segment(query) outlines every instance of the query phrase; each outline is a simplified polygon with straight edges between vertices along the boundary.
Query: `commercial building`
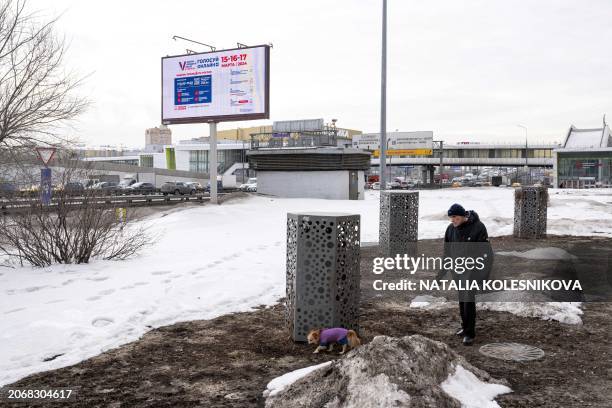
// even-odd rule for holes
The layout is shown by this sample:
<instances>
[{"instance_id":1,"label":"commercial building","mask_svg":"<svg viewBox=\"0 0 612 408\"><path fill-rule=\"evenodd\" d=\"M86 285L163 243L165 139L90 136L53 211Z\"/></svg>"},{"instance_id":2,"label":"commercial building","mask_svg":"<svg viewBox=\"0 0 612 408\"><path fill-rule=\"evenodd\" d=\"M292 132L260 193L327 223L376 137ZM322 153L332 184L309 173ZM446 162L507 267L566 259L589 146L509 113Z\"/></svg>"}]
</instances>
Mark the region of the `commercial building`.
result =
<instances>
[{"instance_id":1,"label":"commercial building","mask_svg":"<svg viewBox=\"0 0 612 408\"><path fill-rule=\"evenodd\" d=\"M162 126L146 129L145 132L145 151L150 152L163 152L163 146L172 144L172 133L170 129L165 125L160 125Z\"/></svg>"},{"instance_id":2,"label":"commercial building","mask_svg":"<svg viewBox=\"0 0 612 408\"><path fill-rule=\"evenodd\" d=\"M554 150L554 182L556 187L575 188L608 187L612 187L612 136L609 126L604 122L602 128L579 129L572 125L568 131L562 146Z\"/></svg>"}]
</instances>

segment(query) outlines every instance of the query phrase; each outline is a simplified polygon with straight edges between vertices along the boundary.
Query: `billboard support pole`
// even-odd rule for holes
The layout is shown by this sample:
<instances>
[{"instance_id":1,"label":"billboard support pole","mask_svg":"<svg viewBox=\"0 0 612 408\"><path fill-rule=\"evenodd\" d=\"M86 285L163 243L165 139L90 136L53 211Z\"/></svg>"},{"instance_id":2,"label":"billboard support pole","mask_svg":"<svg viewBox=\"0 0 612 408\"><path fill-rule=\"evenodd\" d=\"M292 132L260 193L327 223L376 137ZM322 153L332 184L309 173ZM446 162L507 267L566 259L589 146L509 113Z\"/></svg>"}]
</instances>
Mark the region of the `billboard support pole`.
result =
<instances>
[{"instance_id":1,"label":"billboard support pole","mask_svg":"<svg viewBox=\"0 0 612 408\"><path fill-rule=\"evenodd\" d=\"M218 204L217 177L217 122L209 122L209 146L210 144L209 153L209 161L210 195L210 200L212 204Z\"/></svg>"},{"instance_id":2,"label":"billboard support pole","mask_svg":"<svg viewBox=\"0 0 612 408\"><path fill-rule=\"evenodd\" d=\"M382 21L382 49L381 72L381 111L380 134L380 152L379 161L380 183L380 190L386 190L386 139L387 141L386 132L386 76L387 38L386 34L387 28L387 0L383 0Z\"/></svg>"}]
</instances>

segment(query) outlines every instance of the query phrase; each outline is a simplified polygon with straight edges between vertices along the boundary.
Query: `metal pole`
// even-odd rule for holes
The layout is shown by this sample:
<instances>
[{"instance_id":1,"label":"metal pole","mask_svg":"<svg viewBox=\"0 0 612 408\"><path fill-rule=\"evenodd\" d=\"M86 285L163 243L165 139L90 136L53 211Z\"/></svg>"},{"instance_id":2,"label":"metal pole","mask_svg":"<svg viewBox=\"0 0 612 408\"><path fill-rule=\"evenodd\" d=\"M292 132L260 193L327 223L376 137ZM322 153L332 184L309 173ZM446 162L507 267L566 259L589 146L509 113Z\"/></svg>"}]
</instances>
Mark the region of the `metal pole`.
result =
<instances>
[{"instance_id":1,"label":"metal pole","mask_svg":"<svg viewBox=\"0 0 612 408\"><path fill-rule=\"evenodd\" d=\"M209 165L210 187L210 200L212 204L218 204L217 185L217 123L212 121L209 125L209 146L210 144L209 153Z\"/></svg>"},{"instance_id":2,"label":"metal pole","mask_svg":"<svg viewBox=\"0 0 612 408\"><path fill-rule=\"evenodd\" d=\"M386 184L386 121L386 68L387 40L386 36L387 26L387 0L383 0L382 25L382 50L381 73L381 112L380 135L380 153L379 158L380 180L380 189L385 190L387 185Z\"/></svg>"},{"instance_id":3,"label":"metal pole","mask_svg":"<svg viewBox=\"0 0 612 408\"><path fill-rule=\"evenodd\" d=\"M439 175L439 182L440 186L442 186L442 182L443 166L443 142L441 139L439 142L440 156Z\"/></svg>"}]
</instances>

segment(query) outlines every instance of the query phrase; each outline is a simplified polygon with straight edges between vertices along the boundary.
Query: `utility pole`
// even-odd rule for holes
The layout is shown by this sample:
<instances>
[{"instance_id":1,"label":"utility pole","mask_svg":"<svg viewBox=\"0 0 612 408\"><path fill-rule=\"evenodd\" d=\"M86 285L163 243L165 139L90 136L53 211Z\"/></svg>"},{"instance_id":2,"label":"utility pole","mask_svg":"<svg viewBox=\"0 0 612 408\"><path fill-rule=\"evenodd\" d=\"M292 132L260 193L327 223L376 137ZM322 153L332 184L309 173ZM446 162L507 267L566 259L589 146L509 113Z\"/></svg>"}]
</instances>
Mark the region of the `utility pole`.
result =
<instances>
[{"instance_id":1,"label":"utility pole","mask_svg":"<svg viewBox=\"0 0 612 408\"><path fill-rule=\"evenodd\" d=\"M386 68L387 40L386 36L387 26L387 0L383 0L382 21L382 49L381 72L381 111L380 134L380 151L379 160L380 182L380 189L385 190L387 185L386 182L386 125Z\"/></svg>"}]
</instances>

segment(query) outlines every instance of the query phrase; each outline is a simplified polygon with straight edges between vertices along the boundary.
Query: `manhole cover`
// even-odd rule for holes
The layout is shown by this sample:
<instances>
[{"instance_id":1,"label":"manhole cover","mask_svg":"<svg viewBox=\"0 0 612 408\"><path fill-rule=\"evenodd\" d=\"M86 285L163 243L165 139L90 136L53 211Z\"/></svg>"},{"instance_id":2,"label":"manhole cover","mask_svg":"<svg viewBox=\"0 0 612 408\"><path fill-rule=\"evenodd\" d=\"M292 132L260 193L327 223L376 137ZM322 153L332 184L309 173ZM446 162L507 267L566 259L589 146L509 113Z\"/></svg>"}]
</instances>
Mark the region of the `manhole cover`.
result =
<instances>
[{"instance_id":1,"label":"manhole cover","mask_svg":"<svg viewBox=\"0 0 612 408\"><path fill-rule=\"evenodd\" d=\"M545 353L542 349L529 345L517 343L494 343L490 344L487 344L480 347L479 351L486 356L505 360L520 361L526 361L535 360L543 357Z\"/></svg>"}]
</instances>

